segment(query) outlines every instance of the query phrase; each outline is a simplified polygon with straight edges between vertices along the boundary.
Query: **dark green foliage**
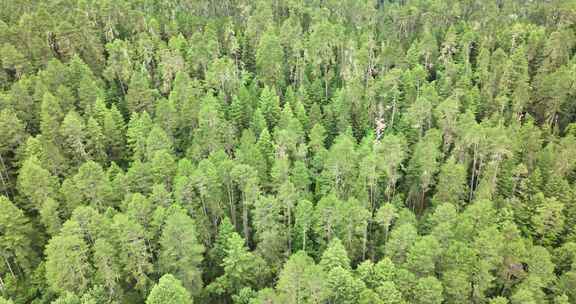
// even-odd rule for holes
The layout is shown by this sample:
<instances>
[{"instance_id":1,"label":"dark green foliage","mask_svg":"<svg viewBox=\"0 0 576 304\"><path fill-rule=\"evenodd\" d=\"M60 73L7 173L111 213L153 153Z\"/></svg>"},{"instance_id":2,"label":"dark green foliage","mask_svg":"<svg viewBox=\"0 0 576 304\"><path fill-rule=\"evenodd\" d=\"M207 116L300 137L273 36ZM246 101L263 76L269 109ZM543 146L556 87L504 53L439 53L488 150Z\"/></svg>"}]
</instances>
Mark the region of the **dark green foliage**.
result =
<instances>
[{"instance_id":1,"label":"dark green foliage","mask_svg":"<svg viewBox=\"0 0 576 304\"><path fill-rule=\"evenodd\" d=\"M2 1L0 19L0 304L49 303L85 304L188 303L243 304L315 303L433 304L576 303L576 92L576 4L572 1L407 1L182 0L160 1L44 1Z\"/></svg>"}]
</instances>

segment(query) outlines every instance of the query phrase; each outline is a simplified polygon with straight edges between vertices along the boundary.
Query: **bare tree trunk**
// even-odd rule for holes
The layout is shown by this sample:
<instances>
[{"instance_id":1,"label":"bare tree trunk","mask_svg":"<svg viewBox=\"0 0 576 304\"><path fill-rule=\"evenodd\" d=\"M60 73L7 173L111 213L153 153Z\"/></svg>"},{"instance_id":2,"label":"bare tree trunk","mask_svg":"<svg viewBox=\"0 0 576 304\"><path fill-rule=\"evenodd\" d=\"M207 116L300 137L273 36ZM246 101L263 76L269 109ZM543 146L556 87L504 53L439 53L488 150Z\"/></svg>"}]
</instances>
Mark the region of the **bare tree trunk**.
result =
<instances>
[{"instance_id":1,"label":"bare tree trunk","mask_svg":"<svg viewBox=\"0 0 576 304\"><path fill-rule=\"evenodd\" d=\"M291 209L289 205L288 204L287 211L287 218L288 218L287 222L288 236L287 234L288 242L288 247L289 253L292 253L292 249L291 230Z\"/></svg>"},{"instance_id":2,"label":"bare tree trunk","mask_svg":"<svg viewBox=\"0 0 576 304\"><path fill-rule=\"evenodd\" d=\"M236 207L234 201L233 192L233 188L230 182L226 184L226 189L228 196L228 201L230 209L230 214L232 225L233 225L236 230L237 228L236 211Z\"/></svg>"},{"instance_id":3,"label":"bare tree trunk","mask_svg":"<svg viewBox=\"0 0 576 304\"><path fill-rule=\"evenodd\" d=\"M391 121L390 126L390 128L393 128L395 115L396 111L396 96L394 96L393 100Z\"/></svg>"},{"instance_id":4,"label":"bare tree trunk","mask_svg":"<svg viewBox=\"0 0 576 304\"><path fill-rule=\"evenodd\" d=\"M3 256L5 263L7 266L13 278L15 279L16 277L13 270L11 266L11 264L6 257L6 256L3 255Z\"/></svg>"},{"instance_id":5,"label":"bare tree trunk","mask_svg":"<svg viewBox=\"0 0 576 304\"><path fill-rule=\"evenodd\" d=\"M365 229L364 230L363 242L362 255L362 260L365 260L366 258L367 247L368 231L369 226L367 222Z\"/></svg>"},{"instance_id":6,"label":"bare tree trunk","mask_svg":"<svg viewBox=\"0 0 576 304\"><path fill-rule=\"evenodd\" d=\"M2 183L2 184L6 189L4 192L7 197L9 197L8 192L9 191L12 196L14 196L14 192L13 194L8 184L8 182L9 178L8 173L6 173L6 180L4 177L4 172L7 172L9 172L8 171L5 165L2 155L0 153L0 164L2 167L0 171L0 180Z\"/></svg>"}]
</instances>

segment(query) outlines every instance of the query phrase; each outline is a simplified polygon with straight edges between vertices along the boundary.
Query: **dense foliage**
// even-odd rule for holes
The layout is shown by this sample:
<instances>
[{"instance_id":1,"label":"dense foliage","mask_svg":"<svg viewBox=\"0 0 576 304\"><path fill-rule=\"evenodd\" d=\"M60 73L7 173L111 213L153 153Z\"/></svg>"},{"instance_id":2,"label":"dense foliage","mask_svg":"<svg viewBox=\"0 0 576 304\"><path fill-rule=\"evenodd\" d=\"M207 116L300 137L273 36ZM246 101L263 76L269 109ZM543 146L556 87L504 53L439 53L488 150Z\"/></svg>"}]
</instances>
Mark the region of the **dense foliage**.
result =
<instances>
[{"instance_id":1,"label":"dense foliage","mask_svg":"<svg viewBox=\"0 0 576 304\"><path fill-rule=\"evenodd\" d=\"M129 303L344 304L576 303L576 34L576 1L568 0L272 0L166 0L6 0L0 4L0 303L71 304Z\"/></svg>"}]
</instances>

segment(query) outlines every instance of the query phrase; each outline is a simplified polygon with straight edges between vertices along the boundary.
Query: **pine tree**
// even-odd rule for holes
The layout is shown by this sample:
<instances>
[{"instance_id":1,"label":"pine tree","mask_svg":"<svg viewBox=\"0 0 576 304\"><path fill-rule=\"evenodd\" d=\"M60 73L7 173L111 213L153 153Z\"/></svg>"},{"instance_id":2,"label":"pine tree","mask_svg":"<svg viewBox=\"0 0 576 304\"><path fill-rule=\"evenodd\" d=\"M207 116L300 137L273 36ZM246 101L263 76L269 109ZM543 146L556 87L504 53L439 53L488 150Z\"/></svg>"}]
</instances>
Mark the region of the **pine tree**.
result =
<instances>
[{"instance_id":1,"label":"pine tree","mask_svg":"<svg viewBox=\"0 0 576 304\"><path fill-rule=\"evenodd\" d=\"M91 278L93 270L89 260L89 256L88 247L84 239L76 235L58 235L50 240L46 248L46 280L54 290L63 292L65 291L82 293L87 290L91 282Z\"/></svg>"},{"instance_id":2,"label":"pine tree","mask_svg":"<svg viewBox=\"0 0 576 304\"><path fill-rule=\"evenodd\" d=\"M290 256L286 262L279 276L279 280L276 287L279 299L284 303L301 303L305 302L316 303L322 302L326 298L325 275L321 268L308 256L302 250Z\"/></svg>"},{"instance_id":3,"label":"pine tree","mask_svg":"<svg viewBox=\"0 0 576 304\"><path fill-rule=\"evenodd\" d=\"M148 275L152 270L151 257L146 245L145 236L145 231L141 225L123 214L117 214L114 218L113 228L114 228L117 245L119 249L119 260L126 275L125 279L128 283L133 284L139 290L143 292L148 289L149 279Z\"/></svg>"},{"instance_id":4,"label":"pine tree","mask_svg":"<svg viewBox=\"0 0 576 304\"><path fill-rule=\"evenodd\" d=\"M540 242L544 245L551 245L555 243L564 229L565 218L563 212L564 205L555 199L546 199L544 203L536 209L536 214L532 217L532 221L536 234L540 237Z\"/></svg>"},{"instance_id":5,"label":"pine tree","mask_svg":"<svg viewBox=\"0 0 576 304\"><path fill-rule=\"evenodd\" d=\"M132 151L132 159L141 161L145 159L146 153L146 146L147 134L149 134L153 126L152 121L149 115L145 112L141 114L133 113L128 124L127 133L127 142Z\"/></svg>"},{"instance_id":6,"label":"pine tree","mask_svg":"<svg viewBox=\"0 0 576 304\"><path fill-rule=\"evenodd\" d=\"M120 283L121 277L121 270L117 260L118 256L117 250L110 242L105 239L100 238L95 241L93 248L93 257L95 269L95 280L105 288L110 298L119 298L121 291Z\"/></svg>"},{"instance_id":7,"label":"pine tree","mask_svg":"<svg viewBox=\"0 0 576 304\"><path fill-rule=\"evenodd\" d=\"M80 166L77 174L72 178L75 185L75 190L79 196L79 201L75 202L67 202L74 206L85 203L89 204L98 210L103 211L111 205L112 188L109 180L103 169L99 164L92 161L88 161Z\"/></svg>"},{"instance_id":8,"label":"pine tree","mask_svg":"<svg viewBox=\"0 0 576 304\"><path fill-rule=\"evenodd\" d=\"M68 152L72 159L76 159L76 163L82 162L88 158L86 146L87 137L85 124L79 115L75 111L71 111L65 116L60 129L60 134L65 145L65 151Z\"/></svg>"},{"instance_id":9,"label":"pine tree","mask_svg":"<svg viewBox=\"0 0 576 304\"><path fill-rule=\"evenodd\" d=\"M198 294L202 286L202 280L201 271L199 267L202 260L203 247L197 240L195 224L191 218L181 211L169 216L166 220L160 240L161 249L160 252L160 264L162 272L172 274L181 281L183 286L192 294Z\"/></svg>"},{"instance_id":10,"label":"pine tree","mask_svg":"<svg viewBox=\"0 0 576 304\"><path fill-rule=\"evenodd\" d=\"M163 151L170 153L173 151L173 141L165 131L159 126L155 125L150 131L146 140L146 159L151 160L154 156L156 152Z\"/></svg>"},{"instance_id":11,"label":"pine tree","mask_svg":"<svg viewBox=\"0 0 576 304\"><path fill-rule=\"evenodd\" d=\"M126 101L126 106L130 113L137 112L143 112L154 113L154 104L157 93L155 89L150 89L149 78L148 73L144 70L134 72L130 78L130 83L129 83L127 92L125 97Z\"/></svg>"},{"instance_id":12,"label":"pine tree","mask_svg":"<svg viewBox=\"0 0 576 304\"><path fill-rule=\"evenodd\" d=\"M106 139L107 149L108 154L111 160L118 162L119 161L123 161L125 157L125 152L126 132L125 123L121 113L115 105L113 105L106 114L104 118L102 126L104 135Z\"/></svg>"},{"instance_id":13,"label":"pine tree","mask_svg":"<svg viewBox=\"0 0 576 304\"><path fill-rule=\"evenodd\" d=\"M429 276L429 277L420 278L418 281L414 292L415 296L414 303L423 304L439 304L443 302L443 287L440 281L434 277Z\"/></svg>"},{"instance_id":14,"label":"pine tree","mask_svg":"<svg viewBox=\"0 0 576 304\"><path fill-rule=\"evenodd\" d=\"M234 294L246 287L256 287L264 270L262 267L262 262L259 258L249 251L245 245L245 241L238 233L232 233L226 241L226 254L221 265L224 270L224 274L218 278L207 287L208 291L217 294Z\"/></svg>"},{"instance_id":15,"label":"pine tree","mask_svg":"<svg viewBox=\"0 0 576 304\"><path fill-rule=\"evenodd\" d=\"M62 110L58 101L51 93L46 93L42 98L41 110L40 119L40 129L43 136L47 141L54 143L58 142L58 132L61 122L64 117Z\"/></svg>"},{"instance_id":16,"label":"pine tree","mask_svg":"<svg viewBox=\"0 0 576 304\"><path fill-rule=\"evenodd\" d=\"M284 70L283 66L284 60L284 51L280 42L280 40L276 34L274 27L270 27L261 35L256 52L256 65L258 74L262 75L262 79L264 84L271 86L278 84L282 85L284 77L283 78Z\"/></svg>"},{"instance_id":17,"label":"pine tree","mask_svg":"<svg viewBox=\"0 0 576 304\"><path fill-rule=\"evenodd\" d=\"M53 236L58 233L61 227L62 223L60 206L59 202L49 197L44 202L40 210L39 209L40 216L40 220L46 229L47 233Z\"/></svg>"},{"instance_id":18,"label":"pine tree","mask_svg":"<svg viewBox=\"0 0 576 304\"><path fill-rule=\"evenodd\" d=\"M266 120L267 125L270 130L274 128L280 119L281 111L280 105L279 98L276 94L274 88L271 88L266 85L260 93L258 110L259 109Z\"/></svg>"},{"instance_id":19,"label":"pine tree","mask_svg":"<svg viewBox=\"0 0 576 304\"><path fill-rule=\"evenodd\" d=\"M462 206L467 192L466 169L463 164L456 163L452 156L446 163L441 166L435 195L432 199L436 204L443 203L450 203L456 206Z\"/></svg>"},{"instance_id":20,"label":"pine tree","mask_svg":"<svg viewBox=\"0 0 576 304\"><path fill-rule=\"evenodd\" d=\"M342 243L338 238L334 238L328 245L326 249L323 253L320 261L320 265L327 272L338 267L348 270L350 269L350 260L347 252Z\"/></svg>"},{"instance_id":21,"label":"pine tree","mask_svg":"<svg viewBox=\"0 0 576 304\"><path fill-rule=\"evenodd\" d=\"M187 290L183 287L180 281L170 274L166 274L160 278L159 282L152 289L150 293L146 299L146 304L193 304L192 299L190 295Z\"/></svg>"},{"instance_id":22,"label":"pine tree","mask_svg":"<svg viewBox=\"0 0 576 304\"><path fill-rule=\"evenodd\" d=\"M386 256L390 257L395 264L401 264L405 262L408 253L411 247L413 246L417 239L417 232L414 226L409 223L404 223L406 224L399 225L393 230L387 243L386 242L385 250Z\"/></svg>"},{"instance_id":23,"label":"pine tree","mask_svg":"<svg viewBox=\"0 0 576 304\"><path fill-rule=\"evenodd\" d=\"M86 144L85 146L87 154L89 158L102 164L106 163L107 159L106 146L106 139L104 136L102 128L98 122L92 117L90 117L87 122L86 127Z\"/></svg>"},{"instance_id":24,"label":"pine tree","mask_svg":"<svg viewBox=\"0 0 576 304\"><path fill-rule=\"evenodd\" d=\"M434 176L438 169L441 153L439 149L441 137L437 129L432 129L416 144L413 156L410 160L408 170L410 179L413 180L410 193L412 204L412 208L415 210L422 210L424 207L425 199L425 195L433 181Z\"/></svg>"},{"instance_id":25,"label":"pine tree","mask_svg":"<svg viewBox=\"0 0 576 304\"><path fill-rule=\"evenodd\" d=\"M430 276L435 273L436 265L440 261L441 249L439 243L434 236L425 236L414 243L414 245L409 250L406 261L406 267L418 276Z\"/></svg>"},{"instance_id":26,"label":"pine tree","mask_svg":"<svg viewBox=\"0 0 576 304\"><path fill-rule=\"evenodd\" d=\"M2 211L0 214L0 252L3 257L3 263L0 264L0 269L6 276L10 275L13 279L22 274L22 270L25 273L31 273L37 258L36 253L33 248L32 238L34 231L28 219L21 210L16 207L8 198L0 195L0 207Z\"/></svg>"},{"instance_id":27,"label":"pine tree","mask_svg":"<svg viewBox=\"0 0 576 304\"><path fill-rule=\"evenodd\" d=\"M222 264L224 259L226 255L227 241L230 236L235 233L234 228L228 217L224 217L218 226L218 230L216 238L213 246L208 253L210 260L214 267L218 267Z\"/></svg>"},{"instance_id":28,"label":"pine tree","mask_svg":"<svg viewBox=\"0 0 576 304\"><path fill-rule=\"evenodd\" d=\"M303 251L306 252L307 241L309 243L309 235L311 231L313 222L313 205L310 201L304 200L300 200L296 206L294 218L295 218L294 228L295 226L294 232L296 236L296 241L300 244Z\"/></svg>"},{"instance_id":29,"label":"pine tree","mask_svg":"<svg viewBox=\"0 0 576 304\"><path fill-rule=\"evenodd\" d=\"M19 172L18 179L18 189L29 201L29 206L39 210L46 199L56 197L58 181L50 172L42 167L39 161L36 157L33 156L25 160Z\"/></svg>"}]
</instances>

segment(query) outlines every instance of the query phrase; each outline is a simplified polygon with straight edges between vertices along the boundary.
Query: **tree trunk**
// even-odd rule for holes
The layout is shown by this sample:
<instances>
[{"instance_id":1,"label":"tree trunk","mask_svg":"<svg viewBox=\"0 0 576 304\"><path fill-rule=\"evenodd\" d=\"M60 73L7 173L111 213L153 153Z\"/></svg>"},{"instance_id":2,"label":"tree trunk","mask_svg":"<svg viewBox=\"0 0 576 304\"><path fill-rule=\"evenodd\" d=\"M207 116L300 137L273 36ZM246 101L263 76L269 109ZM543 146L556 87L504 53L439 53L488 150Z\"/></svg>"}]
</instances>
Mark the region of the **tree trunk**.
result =
<instances>
[{"instance_id":1,"label":"tree trunk","mask_svg":"<svg viewBox=\"0 0 576 304\"><path fill-rule=\"evenodd\" d=\"M288 234L287 236L288 240L288 247L289 253L292 253L292 249L291 232L291 209L289 205L288 204L287 211L288 215L287 213L288 220L287 224Z\"/></svg>"},{"instance_id":2,"label":"tree trunk","mask_svg":"<svg viewBox=\"0 0 576 304\"><path fill-rule=\"evenodd\" d=\"M233 190L231 185L229 183L227 186L228 197L230 209L230 213L231 221L235 229L237 229L236 208L234 201L233 194Z\"/></svg>"},{"instance_id":3,"label":"tree trunk","mask_svg":"<svg viewBox=\"0 0 576 304\"><path fill-rule=\"evenodd\" d=\"M306 251L306 237L307 231L306 227L303 227L303 233L302 231L303 237L303 250Z\"/></svg>"},{"instance_id":4,"label":"tree trunk","mask_svg":"<svg viewBox=\"0 0 576 304\"><path fill-rule=\"evenodd\" d=\"M244 202L243 200L243 229L245 240L248 247L249 245L249 236L248 217L248 207L245 200Z\"/></svg>"},{"instance_id":5,"label":"tree trunk","mask_svg":"<svg viewBox=\"0 0 576 304\"><path fill-rule=\"evenodd\" d=\"M362 260L365 260L366 258L367 247L368 231L369 226L367 223L364 230L363 242L362 255Z\"/></svg>"},{"instance_id":6,"label":"tree trunk","mask_svg":"<svg viewBox=\"0 0 576 304\"><path fill-rule=\"evenodd\" d=\"M13 270L10 263L6 257L6 256L3 255L3 256L5 263L7 266L11 274L14 279L16 278Z\"/></svg>"}]
</instances>

